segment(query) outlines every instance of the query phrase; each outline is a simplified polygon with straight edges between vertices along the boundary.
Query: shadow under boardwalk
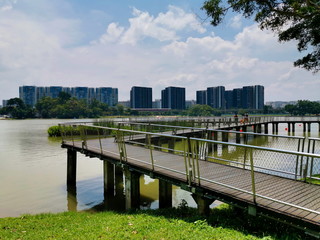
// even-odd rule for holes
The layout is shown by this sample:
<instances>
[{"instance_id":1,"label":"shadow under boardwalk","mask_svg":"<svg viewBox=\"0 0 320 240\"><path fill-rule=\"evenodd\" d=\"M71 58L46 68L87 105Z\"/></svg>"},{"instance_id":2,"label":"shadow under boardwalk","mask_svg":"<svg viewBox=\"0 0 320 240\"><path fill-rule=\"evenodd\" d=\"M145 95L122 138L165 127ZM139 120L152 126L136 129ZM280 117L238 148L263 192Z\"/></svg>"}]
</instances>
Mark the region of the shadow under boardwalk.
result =
<instances>
[{"instance_id":1,"label":"shadow under boardwalk","mask_svg":"<svg viewBox=\"0 0 320 240\"><path fill-rule=\"evenodd\" d=\"M62 145L62 147L73 149L91 156L106 160L120 161L134 170L138 171L156 178L160 178L170 182L192 192L202 193L206 197L232 203L242 207L255 209L253 214L258 214L274 218L285 219L282 221L290 221L297 225L310 227L312 229L319 229L320 225L320 185L314 185L264 173L255 172L254 177L256 197L255 202L252 193L252 176L250 170L240 168L206 161L199 161L199 171L197 176L193 176L192 184L188 181L186 163L187 159L183 156L162 151L152 150L153 164L150 149L143 147L130 144L125 144L127 158L121 160L119 152L118 143L115 143L113 137L101 140L87 140L87 146L83 148L81 142L71 142L65 141Z\"/></svg>"}]
</instances>

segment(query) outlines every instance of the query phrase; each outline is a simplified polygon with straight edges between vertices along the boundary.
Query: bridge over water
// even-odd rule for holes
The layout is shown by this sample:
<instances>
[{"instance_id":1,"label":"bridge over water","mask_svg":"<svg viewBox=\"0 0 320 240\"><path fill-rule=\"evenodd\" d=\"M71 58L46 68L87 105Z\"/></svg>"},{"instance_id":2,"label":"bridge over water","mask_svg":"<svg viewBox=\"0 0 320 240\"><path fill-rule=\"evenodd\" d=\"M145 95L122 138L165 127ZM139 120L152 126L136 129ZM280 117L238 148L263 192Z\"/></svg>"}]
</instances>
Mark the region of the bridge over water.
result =
<instances>
[{"instance_id":1,"label":"bridge over water","mask_svg":"<svg viewBox=\"0 0 320 240\"><path fill-rule=\"evenodd\" d=\"M216 200L226 202L247 210L251 215L259 215L275 219L287 223L304 230L310 234L320 237L320 186L309 182L320 181L320 139L313 138L308 143L308 147L303 147L305 138L299 137L282 136L234 131L229 131L228 135L234 134L235 142L221 138L214 138L218 133L225 134L225 130L189 127L181 127L173 130L173 126L159 129L161 124L144 124L129 122L118 123L116 127L109 127L97 126L97 123L73 123L60 125L63 135L62 147L68 148L68 166L67 183L69 187L76 185L76 153L79 152L90 157L96 157L104 161L104 186L105 194L114 193L114 166L122 166L125 178L126 208L139 208L139 176L144 173L152 178L159 179L159 207L168 207L172 206L172 184L191 192L201 213L208 214L210 204ZM249 141L241 143L237 141L237 135L246 139L250 136L276 139L276 141L288 141L288 145L295 146L291 149L258 146ZM139 126L140 130L133 129L133 126Z\"/></svg>"}]
</instances>

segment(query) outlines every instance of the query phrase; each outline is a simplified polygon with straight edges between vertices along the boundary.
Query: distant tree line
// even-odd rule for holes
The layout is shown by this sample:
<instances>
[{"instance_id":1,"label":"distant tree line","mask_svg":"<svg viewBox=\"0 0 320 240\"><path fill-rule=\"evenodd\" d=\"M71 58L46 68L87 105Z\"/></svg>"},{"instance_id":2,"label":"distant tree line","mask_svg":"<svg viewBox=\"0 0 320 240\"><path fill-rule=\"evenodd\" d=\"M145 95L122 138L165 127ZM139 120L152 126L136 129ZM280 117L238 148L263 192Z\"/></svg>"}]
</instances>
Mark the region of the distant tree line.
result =
<instances>
[{"instance_id":1,"label":"distant tree line","mask_svg":"<svg viewBox=\"0 0 320 240\"><path fill-rule=\"evenodd\" d=\"M7 106L0 109L0 114L4 115L8 115L15 119L36 118L97 118L102 116L123 115L133 115L137 113L132 110L121 105L109 106L96 100L91 101L89 104L84 100L79 100L73 97L69 93L61 92L58 98L45 97L39 100L34 108L27 105L19 98L13 98L7 101Z\"/></svg>"},{"instance_id":2,"label":"distant tree line","mask_svg":"<svg viewBox=\"0 0 320 240\"><path fill-rule=\"evenodd\" d=\"M306 100L300 100L295 104L291 104L287 105L284 107L285 111L291 114L292 115L296 115L303 116L309 114L315 115L319 115L320 113L320 103Z\"/></svg>"},{"instance_id":3,"label":"distant tree line","mask_svg":"<svg viewBox=\"0 0 320 240\"><path fill-rule=\"evenodd\" d=\"M247 113L252 114L287 114L303 116L309 114L317 115L320 114L320 103L306 100L300 100L294 105L290 104L281 109L274 109L270 106L265 105L263 110L234 109L228 110L215 109L207 105L194 105L185 110L152 111L138 111L122 106L124 105L109 106L96 100L91 101L89 104L84 100L79 100L64 92L61 92L58 98L45 97L39 100L34 109L27 105L19 98L13 98L7 101L7 106L0 109L0 115L8 115L13 118L17 119L34 118L98 118L104 116L143 116L162 115L171 116L175 115L190 116L221 116L222 114L243 115Z\"/></svg>"}]
</instances>

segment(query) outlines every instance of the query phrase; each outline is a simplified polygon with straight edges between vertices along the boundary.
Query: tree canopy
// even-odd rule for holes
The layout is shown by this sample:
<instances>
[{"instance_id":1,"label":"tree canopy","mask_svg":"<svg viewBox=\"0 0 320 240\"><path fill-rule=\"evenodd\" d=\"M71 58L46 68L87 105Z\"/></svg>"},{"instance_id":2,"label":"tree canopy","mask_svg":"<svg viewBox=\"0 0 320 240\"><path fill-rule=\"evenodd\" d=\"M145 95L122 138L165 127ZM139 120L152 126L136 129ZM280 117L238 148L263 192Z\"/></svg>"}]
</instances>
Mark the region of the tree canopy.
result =
<instances>
[{"instance_id":1,"label":"tree canopy","mask_svg":"<svg viewBox=\"0 0 320 240\"><path fill-rule=\"evenodd\" d=\"M202 8L206 11L208 16L212 18L211 23L214 27L220 24L229 10L240 13L246 18L253 17L255 21L259 23L261 29L269 29L277 33L280 42L295 40L297 41L297 48L300 52L305 51L308 53L294 62L294 66L302 67L315 73L320 70L320 1L312 0L229 0L206 0Z\"/></svg>"}]
</instances>

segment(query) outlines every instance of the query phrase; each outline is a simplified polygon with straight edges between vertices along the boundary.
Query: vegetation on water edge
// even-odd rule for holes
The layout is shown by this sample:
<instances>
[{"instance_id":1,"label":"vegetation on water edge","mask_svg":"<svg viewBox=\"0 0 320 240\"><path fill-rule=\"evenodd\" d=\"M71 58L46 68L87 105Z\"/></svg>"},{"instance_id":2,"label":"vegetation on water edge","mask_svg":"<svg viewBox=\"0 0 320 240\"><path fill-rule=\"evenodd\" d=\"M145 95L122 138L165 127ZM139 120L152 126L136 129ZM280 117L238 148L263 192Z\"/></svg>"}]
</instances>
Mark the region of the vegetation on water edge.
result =
<instances>
[{"instance_id":1,"label":"vegetation on water edge","mask_svg":"<svg viewBox=\"0 0 320 240\"><path fill-rule=\"evenodd\" d=\"M213 209L210 217L206 218L197 215L196 209L189 208L186 206L170 209L146 210L133 211L125 213L105 212L96 213L88 212L74 213L76 212L69 212L54 214L25 215L17 218L6 218L0 219L0 239L189 239L187 240L196 239L260 239L268 240L275 239L309 239L309 237L303 233L282 224L271 221L264 218L252 217L238 211L227 205L225 204Z\"/></svg>"}]
</instances>

